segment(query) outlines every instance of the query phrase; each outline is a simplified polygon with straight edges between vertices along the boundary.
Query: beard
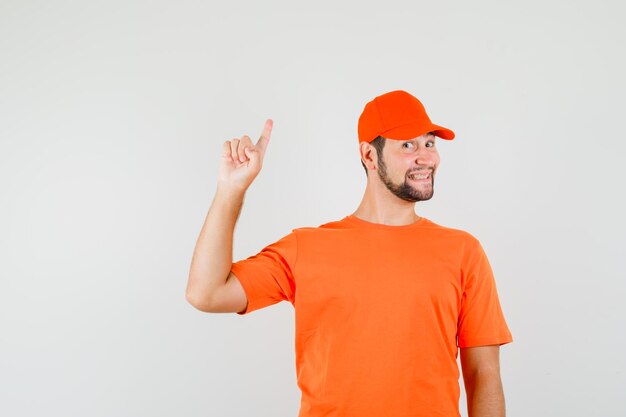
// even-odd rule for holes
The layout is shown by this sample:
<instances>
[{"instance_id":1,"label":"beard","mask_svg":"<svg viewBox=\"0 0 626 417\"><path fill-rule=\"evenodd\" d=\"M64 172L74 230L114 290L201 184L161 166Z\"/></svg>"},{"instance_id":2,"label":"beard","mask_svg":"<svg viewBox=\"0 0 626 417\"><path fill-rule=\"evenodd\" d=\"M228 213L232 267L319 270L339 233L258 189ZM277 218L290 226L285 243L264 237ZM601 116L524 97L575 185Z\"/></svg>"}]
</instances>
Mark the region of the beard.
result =
<instances>
[{"instance_id":1,"label":"beard","mask_svg":"<svg viewBox=\"0 0 626 417\"><path fill-rule=\"evenodd\" d=\"M412 182L406 177L402 183L395 184L387 174L386 166L383 161L379 158L379 165L378 174L380 179L390 192L399 198L406 201L411 202L423 201L431 199L434 193L434 171L430 169L430 185L423 184L419 185Z\"/></svg>"}]
</instances>

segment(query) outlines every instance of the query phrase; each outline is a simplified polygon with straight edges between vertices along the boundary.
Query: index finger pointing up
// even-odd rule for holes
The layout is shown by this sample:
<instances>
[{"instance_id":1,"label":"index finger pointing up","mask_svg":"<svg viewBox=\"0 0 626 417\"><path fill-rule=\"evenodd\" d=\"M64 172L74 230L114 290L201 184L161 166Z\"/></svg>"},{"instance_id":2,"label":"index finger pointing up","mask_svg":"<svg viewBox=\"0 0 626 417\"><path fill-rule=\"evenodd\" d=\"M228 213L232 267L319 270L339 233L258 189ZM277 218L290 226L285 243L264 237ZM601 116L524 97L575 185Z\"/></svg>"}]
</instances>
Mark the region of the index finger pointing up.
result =
<instances>
[{"instance_id":1,"label":"index finger pointing up","mask_svg":"<svg viewBox=\"0 0 626 417\"><path fill-rule=\"evenodd\" d=\"M273 126L273 120L271 119L267 119L265 123L264 128L258 141L257 142L256 147L260 148L262 152L264 152L270 139L271 133Z\"/></svg>"}]
</instances>

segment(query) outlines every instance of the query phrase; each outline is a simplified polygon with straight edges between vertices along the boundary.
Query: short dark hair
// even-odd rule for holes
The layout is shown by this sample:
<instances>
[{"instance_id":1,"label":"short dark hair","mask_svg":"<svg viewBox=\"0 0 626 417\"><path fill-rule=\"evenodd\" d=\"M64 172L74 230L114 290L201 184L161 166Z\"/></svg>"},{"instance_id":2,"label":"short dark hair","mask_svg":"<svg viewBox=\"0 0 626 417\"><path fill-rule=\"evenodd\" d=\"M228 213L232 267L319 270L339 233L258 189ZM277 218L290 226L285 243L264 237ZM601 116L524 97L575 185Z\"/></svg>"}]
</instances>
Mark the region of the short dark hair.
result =
<instances>
[{"instance_id":1,"label":"short dark hair","mask_svg":"<svg viewBox=\"0 0 626 417\"><path fill-rule=\"evenodd\" d=\"M377 158L379 162L380 163L382 159L382 151L384 147L387 139L381 136L378 136L373 140L369 143L376 149L377 153ZM367 175L367 168L361 159L361 163L365 171L366 177Z\"/></svg>"}]
</instances>

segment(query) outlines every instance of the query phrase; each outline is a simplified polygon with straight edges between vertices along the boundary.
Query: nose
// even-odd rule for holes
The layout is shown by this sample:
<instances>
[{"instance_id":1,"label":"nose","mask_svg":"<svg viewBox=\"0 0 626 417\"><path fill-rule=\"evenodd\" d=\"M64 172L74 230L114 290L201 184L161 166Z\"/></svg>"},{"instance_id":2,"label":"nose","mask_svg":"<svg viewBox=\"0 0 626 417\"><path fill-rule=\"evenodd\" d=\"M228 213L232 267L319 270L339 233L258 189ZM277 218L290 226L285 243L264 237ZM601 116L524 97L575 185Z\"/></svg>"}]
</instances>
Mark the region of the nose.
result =
<instances>
[{"instance_id":1,"label":"nose","mask_svg":"<svg viewBox=\"0 0 626 417\"><path fill-rule=\"evenodd\" d=\"M418 166L427 167L431 168L434 164L434 158L431 152L430 153L427 149L422 147L416 151L415 160L415 161Z\"/></svg>"}]
</instances>

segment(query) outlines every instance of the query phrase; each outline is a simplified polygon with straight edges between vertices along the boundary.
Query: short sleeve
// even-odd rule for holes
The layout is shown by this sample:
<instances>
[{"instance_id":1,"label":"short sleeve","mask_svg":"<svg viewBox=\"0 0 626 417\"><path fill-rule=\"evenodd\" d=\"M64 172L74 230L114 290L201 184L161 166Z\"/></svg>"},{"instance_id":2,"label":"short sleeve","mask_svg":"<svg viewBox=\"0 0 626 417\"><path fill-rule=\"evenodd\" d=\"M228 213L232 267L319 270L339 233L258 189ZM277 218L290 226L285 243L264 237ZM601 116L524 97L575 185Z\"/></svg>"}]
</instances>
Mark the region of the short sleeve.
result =
<instances>
[{"instance_id":1,"label":"short sleeve","mask_svg":"<svg viewBox=\"0 0 626 417\"><path fill-rule=\"evenodd\" d=\"M295 229L291 232L277 241L266 246L258 253L247 258L233 263L230 270L239 280L246 294L248 302L246 309L236 314L243 315L277 303L284 300L294 303L295 293L295 281L293 273L297 256L297 241Z\"/></svg>"},{"instance_id":2,"label":"short sleeve","mask_svg":"<svg viewBox=\"0 0 626 417\"><path fill-rule=\"evenodd\" d=\"M465 252L463 257L462 274L463 290L457 330L459 348L488 345L500 345L512 342L513 338L503 314L492 269L481 244L477 239L473 238L465 245Z\"/></svg>"}]
</instances>

